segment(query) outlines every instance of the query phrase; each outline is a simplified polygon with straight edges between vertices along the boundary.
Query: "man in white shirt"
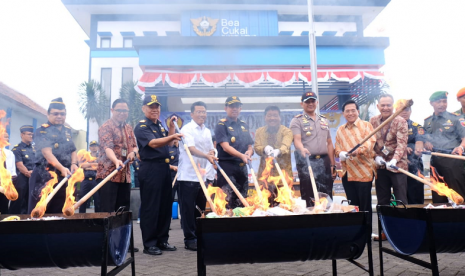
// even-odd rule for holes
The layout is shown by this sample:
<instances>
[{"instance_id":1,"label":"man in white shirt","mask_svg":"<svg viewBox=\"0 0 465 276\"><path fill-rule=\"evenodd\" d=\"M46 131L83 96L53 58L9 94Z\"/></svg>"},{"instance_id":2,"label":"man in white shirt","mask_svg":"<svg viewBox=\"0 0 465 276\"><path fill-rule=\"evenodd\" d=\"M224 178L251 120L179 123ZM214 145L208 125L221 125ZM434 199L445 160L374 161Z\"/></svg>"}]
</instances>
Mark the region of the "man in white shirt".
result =
<instances>
[{"instance_id":1,"label":"man in white shirt","mask_svg":"<svg viewBox=\"0 0 465 276\"><path fill-rule=\"evenodd\" d=\"M13 152L5 148L0 148L0 162L2 162L6 169L10 172L12 179L15 179L17 175L16 173L15 158ZM4 194L0 193L0 213L3 214L8 214L9 201ZM4 134L4 138L8 143L9 139L9 136L7 132L5 132ZM2 154L5 154L5 158L4 160L4 155Z\"/></svg>"},{"instance_id":2,"label":"man in white shirt","mask_svg":"<svg viewBox=\"0 0 465 276\"><path fill-rule=\"evenodd\" d=\"M195 251L197 250L197 238L195 232L196 228L195 221L195 217L196 205L203 210L205 209L206 199L201 188L199 180L192 165L183 145L179 147L180 151L178 169L179 197L181 216L182 217L181 224L184 234L185 249ZM207 116L206 103L199 101L192 104L191 109L191 114L192 120L181 129L181 132L184 136L184 141L187 145L192 155L196 165L203 169L207 167L208 162L213 163L213 160L217 160L213 154L214 147L212 141L210 130L204 124ZM205 172L202 177L204 182L206 181Z\"/></svg>"}]
</instances>

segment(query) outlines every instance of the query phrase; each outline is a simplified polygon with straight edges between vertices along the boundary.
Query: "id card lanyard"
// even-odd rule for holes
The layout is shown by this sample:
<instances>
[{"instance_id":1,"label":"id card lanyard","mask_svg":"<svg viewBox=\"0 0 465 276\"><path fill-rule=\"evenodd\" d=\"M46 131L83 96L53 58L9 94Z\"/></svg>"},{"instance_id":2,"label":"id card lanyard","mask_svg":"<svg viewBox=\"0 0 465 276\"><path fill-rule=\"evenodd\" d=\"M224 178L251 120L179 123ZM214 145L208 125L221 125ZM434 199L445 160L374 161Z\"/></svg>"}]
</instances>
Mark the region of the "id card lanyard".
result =
<instances>
[{"instance_id":1,"label":"id card lanyard","mask_svg":"<svg viewBox=\"0 0 465 276\"><path fill-rule=\"evenodd\" d=\"M389 154L389 150L387 149L385 145L386 143L387 136L390 130L392 122L389 125L389 126L386 132L384 134L384 132L382 129L381 131L383 139L383 147L381 151L382 151L385 156L387 156Z\"/></svg>"}]
</instances>

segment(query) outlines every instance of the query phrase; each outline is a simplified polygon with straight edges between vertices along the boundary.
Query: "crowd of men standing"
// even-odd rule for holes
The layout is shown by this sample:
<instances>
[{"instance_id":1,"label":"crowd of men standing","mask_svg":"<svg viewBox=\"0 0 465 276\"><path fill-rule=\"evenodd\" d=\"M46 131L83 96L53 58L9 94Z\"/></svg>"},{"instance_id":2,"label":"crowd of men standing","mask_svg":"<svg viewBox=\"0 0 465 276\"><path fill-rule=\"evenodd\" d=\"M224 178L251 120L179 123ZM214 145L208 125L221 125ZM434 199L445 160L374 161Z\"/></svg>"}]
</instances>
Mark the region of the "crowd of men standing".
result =
<instances>
[{"instance_id":1,"label":"crowd of men standing","mask_svg":"<svg viewBox=\"0 0 465 276\"><path fill-rule=\"evenodd\" d=\"M175 116L169 118L166 130L160 120L161 104L155 95L145 95L142 108L144 115L134 129L126 123L130 107L124 99L117 99L112 103L111 118L101 125L98 132L99 140L90 142L90 150L96 161L78 160L70 129L66 124L66 107L61 98L53 99L48 110L48 121L34 132L32 126L21 126L21 142L11 150L1 149L6 155L5 165L13 177L19 196L18 200L11 203L0 193L0 213L23 214L30 213L40 198L40 193L46 182L51 179L49 171L56 171L59 181L81 167L85 170L85 179L81 184L81 197L118 168L123 168L93 196L97 212L112 212L123 206L130 208L131 171L125 161L141 160L137 173L141 198L140 216L144 253L158 256L164 251L178 250L168 243L173 190L177 191L182 216L181 225L183 229L185 248L194 251L198 249L195 231L195 217L205 210L206 200L199 182L206 182L222 188L227 193L228 209L243 205L221 173L214 182L214 172L218 164L245 198L249 185L247 167L255 151L261 158L258 175L262 175L267 157L275 158L285 172L292 176L291 146L294 142L296 165L300 182L300 192L308 207L313 205L313 191L310 180L308 165L313 169L318 191L332 196L333 182L337 175L336 156L342 164L342 182L348 199L362 211L372 212L371 189L374 178L378 204L389 205L392 194L406 204L422 204L424 200L423 185L396 170L401 168L416 174L421 167L420 156L424 150L446 152L462 155L465 144L465 88L458 92L457 97L463 108L454 113L447 112L447 91L434 92L429 99L435 113L424 120L424 126L410 120L412 109L408 107L373 136L354 151L350 151L393 114L395 109L394 98L388 94L381 94L377 106L381 114L371 118L369 122L359 119L359 105L353 99L341 104L343 115L347 122L338 128L334 148L330 133L328 120L317 112L318 96L309 90L301 96L302 113L292 119L289 128L281 124L281 115L278 106L270 106L265 109L265 126L257 129L254 141L245 122L240 119L242 103L238 96L227 97L225 104L226 116L216 124L213 133L206 127L207 105L202 101L191 104L191 121L183 125ZM434 156L431 163L452 189L465 197L465 161ZM47 213L60 213L66 198L65 184L47 206ZM433 203L447 202L447 199L433 192ZM270 205L275 205L276 190L270 186ZM200 179L193 165L207 169ZM271 172L275 177L278 173L274 168ZM85 212L84 206L79 212ZM176 127L183 127L177 132Z\"/></svg>"}]
</instances>

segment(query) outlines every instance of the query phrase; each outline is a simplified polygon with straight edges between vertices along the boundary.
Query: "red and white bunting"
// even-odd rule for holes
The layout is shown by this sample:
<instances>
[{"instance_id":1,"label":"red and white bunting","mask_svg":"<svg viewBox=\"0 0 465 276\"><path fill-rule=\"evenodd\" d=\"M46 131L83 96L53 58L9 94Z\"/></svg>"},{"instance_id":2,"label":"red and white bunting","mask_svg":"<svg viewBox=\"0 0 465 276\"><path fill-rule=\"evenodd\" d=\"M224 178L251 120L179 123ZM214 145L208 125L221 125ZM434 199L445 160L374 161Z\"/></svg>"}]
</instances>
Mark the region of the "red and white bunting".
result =
<instances>
[{"instance_id":1,"label":"red and white bunting","mask_svg":"<svg viewBox=\"0 0 465 276\"><path fill-rule=\"evenodd\" d=\"M201 73L200 75L200 79L205 85L215 87L220 87L224 85L231 80L231 74L229 73Z\"/></svg>"},{"instance_id":2,"label":"red and white bunting","mask_svg":"<svg viewBox=\"0 0 465 276\"><path fill-rule=\"evenodd\" d=\"M234 80L245 87L250 87L259 84L265 80L264 73L262 72L242 72L240 73L234 73Z\"/></svg>"},{"instance_id":3,"label":"red and white bunting","mask_svg":"<svg viewBox=\"0 0 465 276\"><path fill-rule=\"evenodd\" d=\"M271 71L267 72L267 80L275 84L275 85L279 85L283 87L290 85L296 81L296 76L295 72L276 72Z\"/></svg>"},{"instance_id":4,"label":"red and white bunting","mask_svg":"<svg viewBox=\"0 0 465 276\"><path fill-rule=\"evenodd\" d=\"M180 89L182 88L186 88L191 87L193 83L197 81L197 74L187 73L167 73L165 77L165 80L171 87Z\"/></svg>"}]
</instances>

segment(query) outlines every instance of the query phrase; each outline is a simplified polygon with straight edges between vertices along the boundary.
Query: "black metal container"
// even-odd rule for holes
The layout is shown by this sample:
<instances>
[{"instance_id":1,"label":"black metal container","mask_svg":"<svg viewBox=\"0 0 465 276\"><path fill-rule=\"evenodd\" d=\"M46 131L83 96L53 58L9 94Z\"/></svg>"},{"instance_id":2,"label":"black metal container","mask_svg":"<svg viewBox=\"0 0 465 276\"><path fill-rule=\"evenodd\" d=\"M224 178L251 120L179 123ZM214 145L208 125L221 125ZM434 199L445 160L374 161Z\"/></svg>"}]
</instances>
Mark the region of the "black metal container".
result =
<instances>
[{"instance_id":1,"label":"black metal container","mask_svg":"<svg viewBox=\"0 0 465 276\"><path fill-rule=\"evenodd\" d=\"M126 257L130 244L132 245L132 224L130 211L121 213L100 213L76 214L69 218L57 220L26 220L30 215L20 215L21 221L0 222L0 268L13 269L27 268L58 267L63 268L83 266L102 266L102 274L106 275L106 266L110 265L119 267L133 264L133 256L126 261ZM47 214L43 217L57 216L63 218L63 214ZM1 215L0 220L8 216ZM105 274L103 271L105 265Z\"/></svg>"},{"instance_id":2,"label":"black metal container","mask_svg":"<svg viewBox=\"0 0 465 276\"><path fill-rule=\"evenodd\" d=\"M363 252L366 244L369 243L369 262L372 273L371 246L371 225L368 212L360 212L356 213L343 213L308 215L230 218L202 219L197 219L198 257L198 269L199 275L205 275L207 265L250 263L288 262L314 260L332 260L343 259L352 260L358 258ZM335 268L335 260L333 266L333 273Z\"/></svg>"}]
</instances>

